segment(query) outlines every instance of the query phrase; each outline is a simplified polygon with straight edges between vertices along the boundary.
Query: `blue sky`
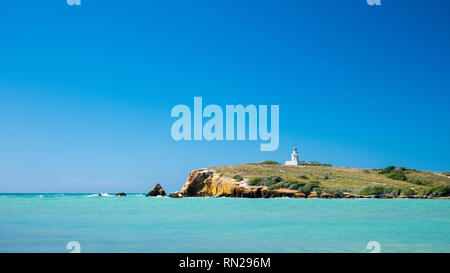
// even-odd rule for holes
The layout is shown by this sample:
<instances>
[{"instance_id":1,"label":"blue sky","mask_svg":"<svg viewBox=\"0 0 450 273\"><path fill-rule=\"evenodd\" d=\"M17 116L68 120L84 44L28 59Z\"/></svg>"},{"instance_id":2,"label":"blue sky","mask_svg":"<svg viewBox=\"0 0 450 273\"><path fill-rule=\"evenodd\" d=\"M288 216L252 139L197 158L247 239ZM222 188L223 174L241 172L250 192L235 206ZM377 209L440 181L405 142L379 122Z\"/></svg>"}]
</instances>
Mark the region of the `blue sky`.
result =
<instances>
[{"instance_id":1,"label":"blue sky","mask_svg":"<svg viewBox=\"0 0 450 273\"><path fill-rule=\"evenodd\" d=\"M368 6L364 0L346 1L117 1L81 0L81 6L68 6L64 0L42 1L19 1L2 2L0 16L0 192L146 192L158 181L170 192L178 190L186 180L188 172L197 168L268 160L287 161L293 146L298 146L301 159L359 168L379 168L392 164L425 170L450 171L450 99L450 25L448 1L382 1L382 6ZM276 152L260 152L258 141L175 142L170 135L172 107L177 104L193 105L193 96L202 96L204 104L280 105L280 145Z\"/></svg>"}]
</instances>

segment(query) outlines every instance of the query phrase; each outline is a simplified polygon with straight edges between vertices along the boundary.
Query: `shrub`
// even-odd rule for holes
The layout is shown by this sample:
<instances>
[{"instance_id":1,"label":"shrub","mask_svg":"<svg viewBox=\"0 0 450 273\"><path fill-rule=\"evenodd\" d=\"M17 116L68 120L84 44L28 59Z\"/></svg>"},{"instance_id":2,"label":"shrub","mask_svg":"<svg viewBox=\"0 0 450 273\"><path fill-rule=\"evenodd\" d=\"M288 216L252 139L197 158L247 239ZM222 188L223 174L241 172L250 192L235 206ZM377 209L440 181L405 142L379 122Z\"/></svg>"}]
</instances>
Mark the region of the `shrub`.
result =
<instances>
[{"instance_id":1,"label":"shrub","mask_svg":"<svg viewBox=\"0 0 450 273\"><path fill-rule=\"evenodd\" d=\"M272 184L274 185L271 185L267 188L271 190L282 188L281 187L281 185L277 184Z\"/></svg>"},{"instance_id":2,"label":"shrub","mask_svg":"<svg viewBox=\"0 0 450 273\"><path fill-rule=\"evenodd\" d=\"M343 198L344 196L343 191L339 190L330 190L332 191L328 191L328 193L333 195L338 198Z\"/></svg>"},{"instance_id":3,"label":"shrub","mask_svg":"<svg viewBox=\"0 0 450 273\"><path fill-rule=\"evenodd\" d=\"M311 193L312 191L321 192L319 184L321 184L317 181L312 182L307 184L301 184L297 189L298 191L307 195Z\"/></svg>"},{"instance_id":4,"label":"shrub","mask_svg":"<svg viewBox=\"0 0 450 273\"><path fill-rule=\"evenodd\" d=\"M280 163L276 161L266 160L259 163L260 164L272 164L279 165Z\"/></svg>"},{"instance_id":5,"label":"shrub","mask_svg":"<svg viewBox=\"0 0 450 273\"><path fill-rule=\"evenodd\" d=\"M417 185L424 185L428 184L424 181L419 179L414 179L416 180L410 181L410 182Z\"/></svg>"},{"instance_id":6,"label":"shrub","mask_svg":"<svg viewBox=\"0 0 450 273\"><path fill-rule=\"evenodd\" d=\"M319 195L324 192L323 191L319 186L318 188L314 188L313 191L317 193Z\"/></svg>"},{"instance_id":7,"label":"shrub","mask_svg":"<svg viewBox=\"0 0 450 273\"><path fill-rule=\"evenodd\" d=\"M282 178L278 176L279 177L271 177L271 180L276 181L274 182L278 182L277 183L282 181Z\"/></svg>"},{"instance_id":8,"label":"shrub","mask_svg":"<svg viewBox=\"0 0 450 273\"><path fill-rule=\"evenodd\" d=\"M309 180L309 177L304 175L302 175L297 178L300 178L305 180Z\"/></svg>"},{"instance_id":9,"label":"shrub","mask_svg":"<svg viewBox=\"0 0 450 273\"><path fill-rule=\"evenodd\" d=\"M404 167L398 168L400 167L393 166L389 166L383 169L384 170L379 171L379 174L387 174L387 177L391 179L405 181L408 179L404 173L407 169Z\"/></svg>"},{"instance_id":10,"label":"shrub","mask_svg":"<svg viewBox=\"0 0 450 273\"><path fill-rule=\"evenodd\" d=\"M391 193L393 196L397 196L401 195L401 189L397 188L393 188L392 190L391 188Z\"/></svg>"},{"instance_id":11,"label":"shrub","mask_svg":"<svg viewBox=\"0 0 450 273\"><path fill-rule=\"evenodd\" d=\"M431 192L431 196L436 197L446 197L450 196L450 186L438 186L440 187L435 187L431 189L432 193Z\"/></svg>"},{"instance_id":12,"label":"shrub","mask_svg":"<svg viewBox=\"0 0 450 273\"><path fill-rule=\"evenodd\" d=\"M333 165L329 164L324 164L317 162L311 162L304 165L311 166L326 166L330 167Z\"/></svg>"},{"instance_id":13,"label":"shrub","mask_svg":"<svg viewBox=\"0 0 450 273\"><path fill-rule=\"evenodd\" d=\"M361 195L373 195L378 196L382 195L391 194L392 192L392 190L379 186L370 186L372 187L367 187L362 189L360 192Z\"/></svg>"},{"instance_id":14,"label":"shrub","mask_svg":"<svg viewBox=\"0 0 450 273\"><path fill-rule=\"evenodd\" d=\"M292 188L297 187L298 187L298 182L292 181L284 181L282 182L270 185L269 188L270 189L288 188L290 188L292 185Z\"/></svg>"},{"instance_id":15,"label":"shrub","mask_svg":"<svg viewBox=\"0 0 450 273\"><path fill-rule=\"evenodd\" d=\"M393 171L395 172L390 173L387 177L391 179L405 181L407 180L407 178L405 174L401 172L397 172Z\"/></svg>"},{"instance_id":16,"label":"shrub","mask_svg":"<svg viewBox=\"0 0 450 273\"><path fill-rule=\"evenodd\" d=\"M261 182L262 178L258 177L257 178L253 178L248 181L247 183L250 185L257 185Z\"/></svg>"},{"instance_id":17,"label":"shrub","mask_svg":"<svg viewBox=\"0 0 450 273\"><path fill-rule=\"evenodd\" d=\"M308 195L312 192L312 188L310 186L306 185L304 186L302 186L298 187L297 191L306 195Z\"/></svg>"},{"instance_id":18,"label":"shrub","mask_svg":"<svg viewBox=\"0 0 450 273\"><path fill-rule=\"evenodd\" d=\"M240 175L237 175L233 176L233 178L234 179L238 182L242 181L243 179Z\"/></svg>"},{"instance_id":19,"label":"shrub","mask_svg":"<svg viewBox=\"0 0 450 273\"><path fill-rule=\"evenodd\" d=\"M278 183L282 181L282 178L278 176L271 176L269 177L265 177L263 178L259 177L250 179L248 182L249 185L259 185L270 186Z\"/></svg>"},{"instance_id":20,"label":"shrub","mask_svg":"<svg viewBox=\"0 0 450 273\"><path fill-rule=\"evenodd\" d=\"M405 196L409 196L414 195L417 193L412 189L404 189L400 192Z\"/></svg>"},{"instance_id":21,"label":"shrub","mask_svg":"<svg viewBox=\"0 0 450 273\"><path fill-rule=\"evenodd\" d=\"M301 187L301 184L299 183L293 183L291 184L290 184L288 188L290 189L297 190L300 185Z\"/></svg>"},{"instance_id":22,"label":"shrub","mask_svg":"<svg viewBox=\"0 0 450 273\"><path fill-rule=\"evenodd\" d=\"M395 166L389 166L385 168L378 173L382 174L389 174L395 171L398 168Z\"/></svg>"}]
</instances>

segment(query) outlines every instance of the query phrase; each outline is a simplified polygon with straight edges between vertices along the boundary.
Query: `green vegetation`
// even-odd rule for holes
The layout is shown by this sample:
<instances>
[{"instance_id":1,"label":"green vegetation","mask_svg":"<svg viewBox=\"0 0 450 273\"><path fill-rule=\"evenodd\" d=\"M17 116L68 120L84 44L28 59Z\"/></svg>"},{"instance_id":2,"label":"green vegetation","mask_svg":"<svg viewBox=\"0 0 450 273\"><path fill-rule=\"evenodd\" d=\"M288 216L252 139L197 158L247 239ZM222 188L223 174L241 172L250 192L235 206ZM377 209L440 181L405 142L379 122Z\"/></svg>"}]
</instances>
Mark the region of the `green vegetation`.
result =
<instances>
[{"instance_id":1,"label":"green vegetation","mask_svg":"<svg viewBox=\"0 0 450 273\"><path fill-rule=\"evenodd\" d=\"M430 193L429 194L430 196L437 197L443 197L450 196L450 186L440 186L438 187L432 188Z\"/></svg>"},{"instance_id":2,"label":"green vegetation","mask_svg":"<svg viewBox=\"0 0 450 273\"><path fill-rule=\"evenodd\" d=\"M416 195L416 193L413 189L409 188L402 188L404 189L396 188L387 188L380 186L370 186L372 187L367 187L361 190L360 193L362 195L369 195L380 196L384 195L393 196L409 196Z\"/></svg>"},{"instance_id":3,"label":"green vegetation","mask_svg":"<svg viewBox=\"0 0 450 273\"><path fill-rule=\"evenodd\" d=\"M438 197L450 196L450 177L440 173L425 171L424 172L403 167L390 166L383 169L364 169L342 168L338 167L305 165L299 166L288 166L277 164L245 164L241 165L214 167L218 173L227 177L232 177L237 181L241 178L246 177L248 185L257 186L264 186L270 189L278 189L295 190L303 193L308 194L314 191L318 193L322 192L332 194L339 197L345 192L356 194L375 195L408 196L417 194L425 196Z\"/></svg>"},{"instance_id":4,"label":"green vegetation","mask_svg":"<svg viewBox=\"0 0 450 273\"><path fill-rule=\"evenodd\" d=\"M401 192L402 195L407 196L411 196L416 194L416 192L412 189L403 189Z\"/></svg>"},{"instance_id":5,"label":"green vegetation","mask_svg":"<svg viewBox=\"0 0 450 273\"><path fill-rule=\"evenodd\" d=\"M424 181L419 179L416 179L412 181L408 181L410 182L417 185L424 185L428 184Z\"/></svg>"},{"instance_id":6,"label":"green vegetation","mask_svg":"<svg viewBox=\"0 0 450 273\"><path fill-rule=\"evenodd\" d=\"M263 161L257 164L269 164L269 165L271 164L276 165L280 165L280 163L276 161L267 160Z\"/></svg>"},{"instance_id":7,"label":"green vegetation","mask_svg":"<svg viewBox=\"0 0 450 273\"><path fill-rule=\"evenodd\" d=\"M369 186L371 187L366 187L361 190L360 193L362 195L373 195L378 196L383 195L387 195L392 193L392 190L390 189L385 188L381 186Z\"/></svg>"},{"instance_id":8,"label":"green vegetation","mask_svg":"<svg viewBox=\"0 0 450 273\"><path fill-rule=\"evenodd\" d=\"M257 186L257 185L262 186L271 186L282 181L282 179L281 177L277 177L271 176L269 177L263 177L265 178L258 177L250 179L247 183L250 185Z\"/></svg>"},{"instance_id":9,"label":"green vegetation","mask_svg":"<svg viewBox=\"0 0 450 273\"><path fill-rule=\"evenodd\" d=\"M402 170L401 168L394 166L389 166L385 168L378 173L383 174L390 174L394 172L401 172Z\"/></svg>"},{"instance_id":10,"label":"green vegetation","mask_svg":"<svg viewBox=\"0 0 450 273\"><path fill-rule=\"evenodd\" d=\"M407 171L407 169L403 167L389 166L379 172L379 174L386 174L388 178L395 180L407 181L407 178L405 174L405 171Z\"/></svg>"},{"instance_id":11,"label":"green vegetation","mask_svg":"<svg viewBox=\"0 0 450 273\"><path fill-rule=\"evenodd\" d=\"M333 165L329 164L324 164L316 162L313 162L305 164L305 166L326 166L330 167Z\"/></svg>"},{"instance_id":12,"label":"green vegetation","mask_svg":"<svg viewBox=\"0 0 450 273\"><path fill-rule=\"evenodd\" d=\"M334 195L335 197L342 198L344 197L344 193L343 192L345 191L337 190L329 190L328 193Z\"/></svg>"},{"instance_id":13,"label":"green vegetation","mask_svg":"<svg viewBox=\"0 0 450 273\"><path fill-rule=\"evenodd\" d=\"M316 181L313 182L308 184L307 184L303 186L299 186L297 189L298 191L307 195L314 191L315 191L319 194L323 192L323 191L320 187L320 182Z\"/></svg>"},{"instance_id":14,"label":"green vegetation","mask_svg":"<svg viewBox=\"0 0 450 273\"><path fill-rule=\"evenodd\" d=\"M407 180L407 178L405 174L401 172L392 172L394 173L390 173L387 177L391 179L405 181Z\"/></svg>"},{"instance_id":15,"label":"green vegetation","mask_svg":"<svg viewBox=\"0 0 450 273\"><path fill-rule=\"evenodd\" d=\"M233 178L234 179L238 182L242 181L243 179L240 175L237 175L233 176Z\"/></svg>"},{"instance_id":16,"label":"green vegetation","mask_svg":"<svg viewBox=\"0 0 450 273\"><path fill-rule=\"evenodd\" d=\"M252 185L258 185L262 179L263 178L257 177L255 178L253 178L248 181L247 184Z\"/></svg>"}]
</instances>

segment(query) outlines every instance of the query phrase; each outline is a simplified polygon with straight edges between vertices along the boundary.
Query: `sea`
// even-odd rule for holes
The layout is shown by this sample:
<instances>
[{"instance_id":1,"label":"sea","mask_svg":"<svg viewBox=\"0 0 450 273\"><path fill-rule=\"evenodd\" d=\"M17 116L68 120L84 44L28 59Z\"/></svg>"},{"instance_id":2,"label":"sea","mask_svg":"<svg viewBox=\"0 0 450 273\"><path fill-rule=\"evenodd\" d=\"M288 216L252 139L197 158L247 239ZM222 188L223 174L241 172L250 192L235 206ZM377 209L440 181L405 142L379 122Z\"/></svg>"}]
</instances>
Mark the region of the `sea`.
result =
<instances>
[{"instance_id":1,"label":"sea","mask_svg":"<svg viewBox=\"0 0 450 273\"><path fill-rule=\"evenodd\" d=\"M234 198L189 198L147 197L143 194L131 194L121 197L110 194L48 194L0 194L0 252L200 252L352 252L450 252L450 200L392 199L295 199L284 198L264 199Z\"/></svg>"}]
</instances>

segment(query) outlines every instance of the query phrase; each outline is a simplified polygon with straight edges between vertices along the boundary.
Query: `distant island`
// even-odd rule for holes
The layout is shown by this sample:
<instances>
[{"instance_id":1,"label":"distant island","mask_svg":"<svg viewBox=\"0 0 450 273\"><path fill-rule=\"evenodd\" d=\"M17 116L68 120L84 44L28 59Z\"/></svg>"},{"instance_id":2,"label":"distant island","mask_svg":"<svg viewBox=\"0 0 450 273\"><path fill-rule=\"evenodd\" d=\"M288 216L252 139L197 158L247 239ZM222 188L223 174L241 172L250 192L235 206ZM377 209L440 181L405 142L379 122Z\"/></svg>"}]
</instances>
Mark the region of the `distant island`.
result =
<instances>
[{"instance_id":1,"label":"distant island","mask_svg":"<svg viewBox=\"0 0 450 273\"><path fill-rule=\"evenodd\" d=\"M178 192L169 194L170 197L236 197L259 198L289 197L294 198L427 198L450 199L450 173L444 173L414 170L403 167L389 166L383 169L362 169L339 167L333 167L328 164L322 164L315 162L306 163L301 165L282 165L274 161L264 161L260 163L205 168L192 171L182 189Z\"/></svg>"}]
</instances>

